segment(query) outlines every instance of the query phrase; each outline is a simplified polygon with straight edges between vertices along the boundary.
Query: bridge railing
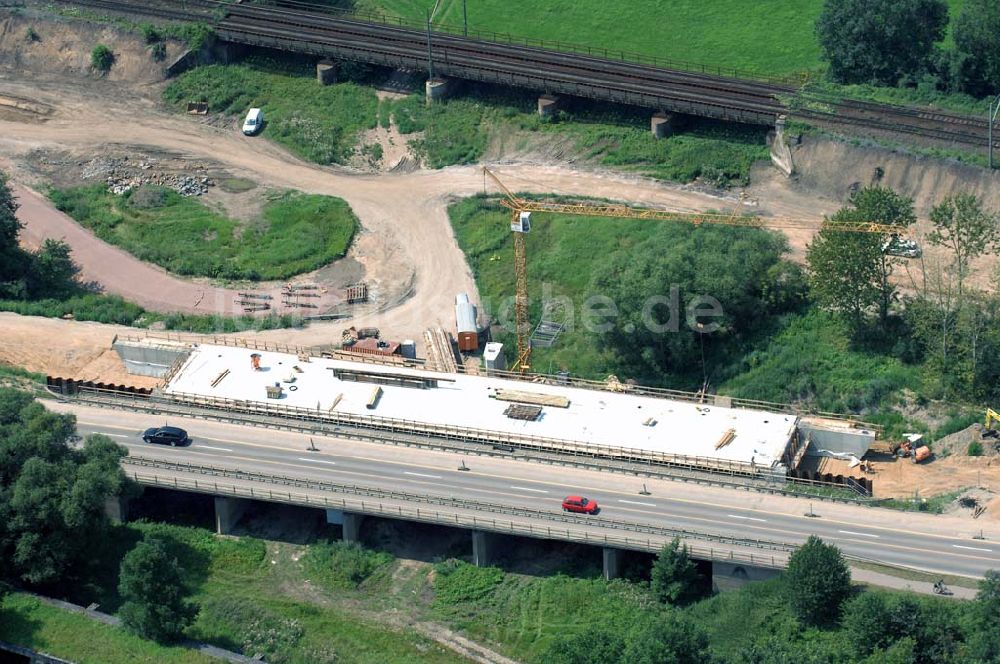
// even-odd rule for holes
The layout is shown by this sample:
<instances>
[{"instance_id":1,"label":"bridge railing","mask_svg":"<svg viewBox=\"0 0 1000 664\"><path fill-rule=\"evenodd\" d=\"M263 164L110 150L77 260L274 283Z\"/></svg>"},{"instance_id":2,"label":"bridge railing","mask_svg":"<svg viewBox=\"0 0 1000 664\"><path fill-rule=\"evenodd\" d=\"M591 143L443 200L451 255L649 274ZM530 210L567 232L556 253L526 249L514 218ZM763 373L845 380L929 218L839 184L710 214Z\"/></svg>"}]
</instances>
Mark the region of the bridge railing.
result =
<instances>
[{"instance_id":1,"label":"bridge railing","mask_svg":"<svg viewBox=\"0 0 1000 664\"><path fill-rule=\"evenodd\" d=\"M710 560L738 561L759 566L783 568L789 554L797 548L794 544L735 537L726 535L663 527L591 516L583 519L556 512L506 506L464 499L388 490L293 477L236 470L213 466L176 463L138 457L125 457L122 464L139 467L128 472L130 477L142 484L188 491L355 512L363 514L535 537L580 542L597 545L654 552L675 537L690 542L709 542L732 547L761 549L772 552L766 554L738 551L695 544L688 547L693 556ZM647 537L592 532L595 530L642 534ZM203 475L206 480L176 474ZM305 489L320 493L304 493L291 489ZM537 521L560 525L538 525ZM246 482L237 484L219 479Z\"/></svg>"},{"instance_id":2,"label":"bridge railing","mask_svg":"<svg viewBox=\"0 0 1000 664\"><path fill-rule=\"evenodd\" d=\"M389 430L348 425L303 417L287 417L279 413L254 412L249 410L229 411L224 409L203 407L192 403L180 403L159 397L138 395L97 388L75 386L73 394L54 393L57 397L100 406L156 413L171 413L175 415L295 431L375 443L444 451L466 455L512 457L528 461L578 467L605 472L621 472L637 476L686 482L844 502L868 504L868 496L828 482L789 478L780 473L764 472L754 475L723 468L708 468L696 465L658 465L648 458L634 459L567 453L563 450L525 447L457 438L440 437L402 430Z\"/></svg>"}]
</instances>

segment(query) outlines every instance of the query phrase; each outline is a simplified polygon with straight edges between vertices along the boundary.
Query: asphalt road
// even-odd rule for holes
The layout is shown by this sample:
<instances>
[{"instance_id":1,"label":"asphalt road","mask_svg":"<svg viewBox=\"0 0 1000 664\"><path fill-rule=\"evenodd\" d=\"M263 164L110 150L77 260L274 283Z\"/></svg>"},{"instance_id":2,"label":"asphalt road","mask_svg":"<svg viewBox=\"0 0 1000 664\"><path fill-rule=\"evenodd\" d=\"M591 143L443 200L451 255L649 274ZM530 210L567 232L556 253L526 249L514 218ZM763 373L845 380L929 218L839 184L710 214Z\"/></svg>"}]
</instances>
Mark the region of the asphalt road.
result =
<instances>
[{"instance_id":1,"label":"asphalt road","mask_svg":"<svg viewBox=\"0 0 1000 664\"><path fill-rule=\"evenodd\" d=\"M665 481L648 481L649 497L638 493L643 483L634 477L502 459L475 457L465 459L470 471L456 470L461 460L456 455L368 443L313 437L319 452L306 451L310 438L301 434L172 417L169 424L186 428L194 441L189 447L177 448L143 443L139 434L143 428L163 423L150 416L98 409L59 406L77 414L80 434L103 433L141 456L298 476L379 488L452 497L559 512L562 497L577 493L598 501L602 517L661 526L799 544L812 533L839 546L847 554L892 565L898 565L939 573L980 577L988 569L1000 569L1000 529L992 522L817 502ZM818 517L804 516L812 510ZM981 527L984 539L977 539Z\"/></svg>"}]
</instances>

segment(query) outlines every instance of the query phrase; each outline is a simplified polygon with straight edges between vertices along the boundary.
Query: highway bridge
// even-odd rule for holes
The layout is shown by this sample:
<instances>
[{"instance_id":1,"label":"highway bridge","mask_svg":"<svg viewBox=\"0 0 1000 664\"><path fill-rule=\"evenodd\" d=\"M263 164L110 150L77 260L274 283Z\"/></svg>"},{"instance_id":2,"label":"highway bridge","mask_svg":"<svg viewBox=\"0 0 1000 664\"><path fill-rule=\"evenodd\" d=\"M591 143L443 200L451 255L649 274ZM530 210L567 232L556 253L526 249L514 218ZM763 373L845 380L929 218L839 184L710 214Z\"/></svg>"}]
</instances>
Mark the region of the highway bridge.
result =
<instances>
[{"instance_id":1,"label":"highway bridge","mask_svg":"<svg viewBox=\"0 0 1000 664\"><path fill-rule=\"evenodd\" d=\"M930 515L772 495L551 464L457 454L421 448L401 448L375 442L302 434L170 415L169 423L189 430L194 441L190 447L175 448L146 445L138 432L164 418L93 407L67 401L48 404L51 409L76 414L80 434L103 433L130 450L124 469L142 484L216 495L220 530L229 528L247 499L294 504L328 510L343 520L347 537L357 537L364 515L446 524L472 530L474 559L483 565L492 559L490 540L509 534L587 543L604 548L606 574L615 575L617 550L654 551L675 536L681 537L699 558L756 571L783 567L791 550L813 533L838 546L851 558L937 573L981 577L988 569L1000 569L1000 526L960 516ZM561 497L578 492L597 500L602 507L598 516L566 515L560 511Z\"/></svg>"},{"instance_id":2,"label":"highway bridge","mask_svg":"<svg viewBox=\"0 0 1000 664\"><path fill-rule=\"evenodd\" d=\"M168 20L196 20L214 22L217 35L224 41L418 71L433 71L435 77L448 77L523 88L551 95L565 95L644 107L659 112L680 113L753 124L772 125L781 115L826 127L881 136L902 135L931 139L938 144L984 149L989 138L986 120L932 109L894 106L804 92L799 85L779 80L750 80L664 65L635 54L582 47L571 51L546 48L509 36L480 34L479 40L438 30L431 31L383 16L361 16L322 10L287 0L267 5L237 4L207 0L76 0L72 3L100 10L140 14Z\"/></svg>"}]
</instances>

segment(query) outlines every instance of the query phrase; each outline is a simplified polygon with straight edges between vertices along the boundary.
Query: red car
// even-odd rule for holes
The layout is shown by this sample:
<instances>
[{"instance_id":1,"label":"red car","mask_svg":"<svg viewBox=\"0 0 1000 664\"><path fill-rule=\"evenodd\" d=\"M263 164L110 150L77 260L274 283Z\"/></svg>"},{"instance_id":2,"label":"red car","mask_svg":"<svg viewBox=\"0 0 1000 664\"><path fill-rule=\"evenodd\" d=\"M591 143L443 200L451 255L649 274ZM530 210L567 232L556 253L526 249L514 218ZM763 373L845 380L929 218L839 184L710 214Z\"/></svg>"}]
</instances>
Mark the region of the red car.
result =
<instances>
[{"instance_id":1,"label":"red car","mask_svg":"<svg viewBox=\"0 0 1000 664\"><path fill-rule=\"evenodd\" d=\"M564 511L588 514L595 514L599 508L597 502L581 496L567 496L562 503L562 508Z\"/></svg>"}]
</instances>

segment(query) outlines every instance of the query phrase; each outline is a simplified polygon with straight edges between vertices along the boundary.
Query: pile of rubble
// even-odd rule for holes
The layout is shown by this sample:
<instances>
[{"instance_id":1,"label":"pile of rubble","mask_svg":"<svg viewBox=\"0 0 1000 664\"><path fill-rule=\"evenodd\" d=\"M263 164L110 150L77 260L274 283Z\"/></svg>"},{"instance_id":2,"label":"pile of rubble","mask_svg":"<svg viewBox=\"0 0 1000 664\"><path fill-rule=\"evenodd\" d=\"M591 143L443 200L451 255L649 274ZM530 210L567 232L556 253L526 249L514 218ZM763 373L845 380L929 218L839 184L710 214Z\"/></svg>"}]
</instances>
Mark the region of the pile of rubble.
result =
<instances>
[{"instance_id":1,"label":"pile of rubble","mask_svg":"<svg viewBox=\"0 0 1000 664\"><path fill-rule=\"evenodd\" d=\"M200 196L206 193L210 187L215 186L215 182L207 176L194 176L157 170L155 161L151 160L130 161L128 157L118 158L99 157L86 164L82 172L83 177L90 178L103 176L110 192L119 196L143 185L155 185L170 188L184 196Z\"/></svg>"}]
</instances>

